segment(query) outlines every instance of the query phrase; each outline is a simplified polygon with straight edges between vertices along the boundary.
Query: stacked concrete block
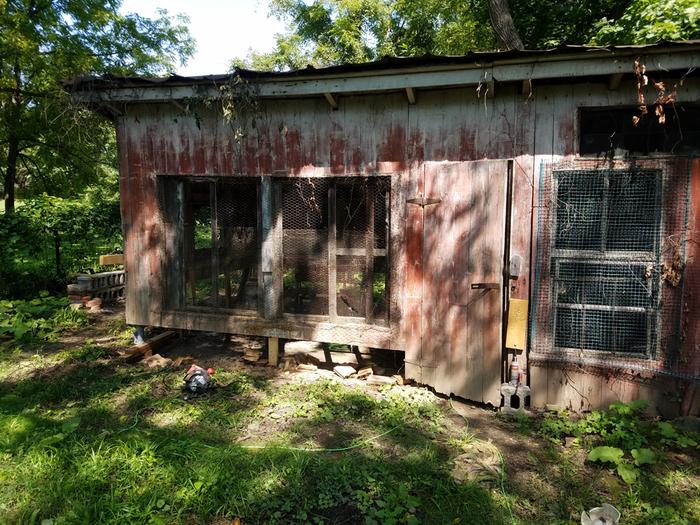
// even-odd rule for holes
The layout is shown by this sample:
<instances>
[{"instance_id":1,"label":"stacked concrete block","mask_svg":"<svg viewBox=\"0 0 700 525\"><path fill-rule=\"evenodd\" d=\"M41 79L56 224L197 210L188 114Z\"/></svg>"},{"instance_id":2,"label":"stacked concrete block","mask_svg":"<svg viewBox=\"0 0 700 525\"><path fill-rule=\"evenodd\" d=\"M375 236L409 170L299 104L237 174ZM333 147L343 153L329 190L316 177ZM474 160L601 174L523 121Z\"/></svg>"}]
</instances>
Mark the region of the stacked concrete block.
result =
<instances>
[{"instance_id":1,"label":"stacked concrete block","mask_svg":"<svg viewBox=\"0 0 700 525\"><path fill-rule=\"evenodd\" d=\"M121 270L119 271L105 272L93 274L78 274L76 278L76 283L67 285L68 299L71 304L84 304L93 299L101 299L102 303L113 302L124 297L125 289L125 272Z\"/></svg>"}]
</instances>

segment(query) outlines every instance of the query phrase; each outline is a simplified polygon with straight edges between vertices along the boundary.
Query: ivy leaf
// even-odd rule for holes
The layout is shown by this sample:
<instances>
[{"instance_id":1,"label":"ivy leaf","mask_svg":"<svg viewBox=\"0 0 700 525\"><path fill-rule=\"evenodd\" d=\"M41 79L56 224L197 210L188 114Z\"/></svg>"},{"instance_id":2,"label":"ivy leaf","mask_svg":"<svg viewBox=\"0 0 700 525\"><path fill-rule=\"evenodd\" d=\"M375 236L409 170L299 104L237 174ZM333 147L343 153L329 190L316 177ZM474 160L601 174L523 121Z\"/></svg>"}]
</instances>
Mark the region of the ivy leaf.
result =
<instances>
[{"instance_id":1,"label":"ivy leaf","mask_svg":"<svg viewBox=\"0 0 700 525\"><path fill-rule=\"evenodd\" d=\"M637 480L639 472L637 468L630 464L625 462L622 462L617 465L617 471L618 475L622 478L624 482L630 485L634 484Z\"/></svg>"},{"instance_id":2,"label":"ivy leaf","mask_svg":"<svg viewBox=\"0 0 700 525\"><path fill-rule=\"evenodd\" d=\"M616 464L620 464L621 461L624 454L623 450L616 447L602 446L593 448L588 455L588 461L595 461L608 462Z\"/></svg>"},{"instance_id":3,"label":"ivy leaf","mask_svg":"<svg viewBox=\"0 0 700 525\"><path fill-rule=\"evenodd\" d=\"M631 453L634 458L636 466L640 466L646 464L653 464L657 463L657 456L651 449L645 448L639 449L632 449Z\"/></svg>"},{"instance_id":4,"label":"ivy leaf","mask_svg":"<svg viewBox=\"0 0 700 525\"><path fill-rule=\"evenodd\" d=\"M79 426L81 421L81 417L73 417L63 422L62 427L62 433L67 435L75 431Z\"/></svg>"},{"instance_id":5,"label":"ivy leaf","mask_svg":"<svg viewBox=\"0 0 700 525\"><path fill-rule=\"evenodd\" d=\"M670 423L663 421L659 421L656 425L657 430L662 437L671 439L677 437L678 434L674 427Z\"/></svg>"}]
</instances>

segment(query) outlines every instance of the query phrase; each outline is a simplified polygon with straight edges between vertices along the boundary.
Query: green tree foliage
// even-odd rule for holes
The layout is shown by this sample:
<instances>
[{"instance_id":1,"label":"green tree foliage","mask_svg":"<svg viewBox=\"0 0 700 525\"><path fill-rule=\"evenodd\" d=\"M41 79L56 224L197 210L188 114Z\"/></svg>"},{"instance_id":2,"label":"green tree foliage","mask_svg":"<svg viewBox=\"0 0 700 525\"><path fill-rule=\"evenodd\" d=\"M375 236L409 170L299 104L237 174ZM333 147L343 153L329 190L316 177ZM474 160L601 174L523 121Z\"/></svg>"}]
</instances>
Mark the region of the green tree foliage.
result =
<instances>
[{"instance_id":1,"label":"green tree foliage","mask_svg":"<svg viewBox=\"0 0 700 525\"><path fill-rule=\"evenodd\" d=\"M164 10L156 20L134 15L119 15L120 0L0 0L0 173L3 177L6 211L13 211L15 184L30 190L60 194L74 193L88 181L93 181L102 174L101 164L112 164L114 151L111 128L90 112L72 105L60 82L75 76L87 74L156 74L171 70L177 62L191 56L194 46L181 17L170 17Z\"/></svg>"},{"instance_id":2,"label":"green tree foliage","mask_svg":"<svg viewBox=\"0 0 700 525\"><path fill-rule=\"evenodd\" d=\"M271 15L288 23L288 32L277 36L277 45L270 54L253 53L244 60L235 60L233 65L265 70L281 70L303 68L308 64L319 66L375 60L387 55L412 56L427 54L464 54L470 51L494 50L498 45L489 17L489 0L313 0L270 0ZM564 44L618 44L655 42L660 39L683 39L700 38L700 10L696 0L543 0L510 0L509 6L516 29L526 49L549 48Z\"/></svg>"},{"instance_id":3,"label":"green tree foliage","mask_svg":"<svg viewBox=\"0 0 700 525\"><path fill-rule=\"evenodd\" d=\"M65 293L65 281L78 271L93 271L100 270L97 263L98 255L103 253L120 252L122 247L122 234L120 220L118 181L116 170L109 168L99 182L89 186L75 198L64 198L42 194L23 200L14 213L0 215L0 278L0 298L10 298L33 297L42 290Z\"/></svg>"},{"instance_id":4,"label":"green tree foliage","mask_svg":"<svg viewBox=\"0 0 700 525\"><path fill-rule=\"evenodd\" d=\"M596 21L603 19L615 19L619 17L630 3L630 0L564 0L556 1L546 0L539 2L513 0L510 4L515 25L527 49L538 49L549 48L564 44L588 44L597 31Z\"/></svg>"},{"instance_id":5,"label":"green tree foliage","mask_svg":"<svg viewBox=\"0 0 700 525\"><path fill-rule=\"evenodd\" d=\"M633 0L618 18L603 18L595 26L596 32L592 39L593 44L605 45L625 43L636 44L652 43L661 40L681 40L700 39L700 4L695 0Z\"/></svg>"},{"instance_id":6,"label":"green tree foliage","mask_svg":"<svg viewBox=\"0 0 700 525\"><path fill-rule=\"evenodd\" d=\"M276 36L277 47L269 54L252 53L246 61L236 60L233 65L242 65L265 70L279 70L299 68L310 64L315 66L370 61L389 55L415 56L429 53L440 54L462 54L473 49L486 49L494 46L495 40L489 25L486 3L480 0L316 0L311 3L301 0L271 0L270 7L272 15L286 22L291 30L286 34Z\"/></svg>"}]
</instances>

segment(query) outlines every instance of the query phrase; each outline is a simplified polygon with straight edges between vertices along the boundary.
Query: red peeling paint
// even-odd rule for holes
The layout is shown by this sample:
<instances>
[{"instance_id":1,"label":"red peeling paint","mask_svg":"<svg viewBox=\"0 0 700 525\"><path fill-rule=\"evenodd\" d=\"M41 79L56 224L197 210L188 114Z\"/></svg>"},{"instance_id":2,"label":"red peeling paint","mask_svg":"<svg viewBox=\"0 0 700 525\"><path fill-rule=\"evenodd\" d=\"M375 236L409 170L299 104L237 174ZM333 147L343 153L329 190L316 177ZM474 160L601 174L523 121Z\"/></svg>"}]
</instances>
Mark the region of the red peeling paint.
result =
<instances>
[{"instance_id":1,"label":"red peeling paint","mask_svg":"<svg viewBox=\"0 0 700 525\"><path fill-rule=\"evenodd\" d=\"M408 149L409 159L412 162L422 162L425 157L425 153L423 137L421 131L418 129L412 129L410 133Z\"/></svg>"},{"instance_id":2,"label":"red peeling paint","mask_svg":"<svg viewBox=\"0 0 700 525\"><path fill-rule=\"evenodd\" d=\"M403 126L393 124L388 129L385 135L382 145L379 150L377 157L377 162L390 162L396 165L398 169L404 169L406 160L406 142L405 131Z\"/></svg>"},{"instance_id":3,"label":"red peeling paint","mask_svg":"<svg viewBox=\"0 0 700 525\"><path fill-rule=\"evenodd\" d=\"M459 130L458 152L455 156L454 160L468 161L469 160L475 160L475 133L474 129L468 129L462 126Z\"/></svg>"},{"instance_id":4,"label":"red peeling paint","mask_svg":"<svg viewBox=\"0 0 700 525\"><path fill-rule=\"evenodd\" d=\"M285 137L286 153L286 169L291 173L297 174L303 166L302 156L301 133L297 130L288 130L288 131Z\"/></svg>"},{"instance_id":5,"label":"red peeling paint","mask_svg":"<svg viewBox=\"0 0 700 525\"><path fill-rule=\"evenodd\" d=\"M193 170L192 162L190 154L190 143L189 136L183 133L180 137L180 149L177 160L178 164L177 169L177 173L182 174L191 174Z\"/></svg>"}]
</instances>

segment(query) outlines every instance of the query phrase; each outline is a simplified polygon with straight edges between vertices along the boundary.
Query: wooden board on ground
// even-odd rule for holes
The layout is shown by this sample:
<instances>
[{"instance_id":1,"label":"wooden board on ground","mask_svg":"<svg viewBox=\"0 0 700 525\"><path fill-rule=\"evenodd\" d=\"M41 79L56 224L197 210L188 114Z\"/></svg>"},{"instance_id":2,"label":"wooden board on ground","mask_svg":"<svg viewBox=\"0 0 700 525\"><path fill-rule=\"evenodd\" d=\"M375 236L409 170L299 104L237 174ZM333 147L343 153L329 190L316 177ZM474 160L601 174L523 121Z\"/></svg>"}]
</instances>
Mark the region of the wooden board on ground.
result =
<instances>
[{"instance_id":1,"label":"wooden board on ground","mask_svg":"<svg viewBox=\"0 0 700 525\"><path fill-rule=\"evenodd\" d=\"M126 350L126 356L129 357L141 356L162 346L167 342L175 337L177 333L174 331L169 330L155 336L142 344L135 345Z\"/></svg>"}]
</instances>

